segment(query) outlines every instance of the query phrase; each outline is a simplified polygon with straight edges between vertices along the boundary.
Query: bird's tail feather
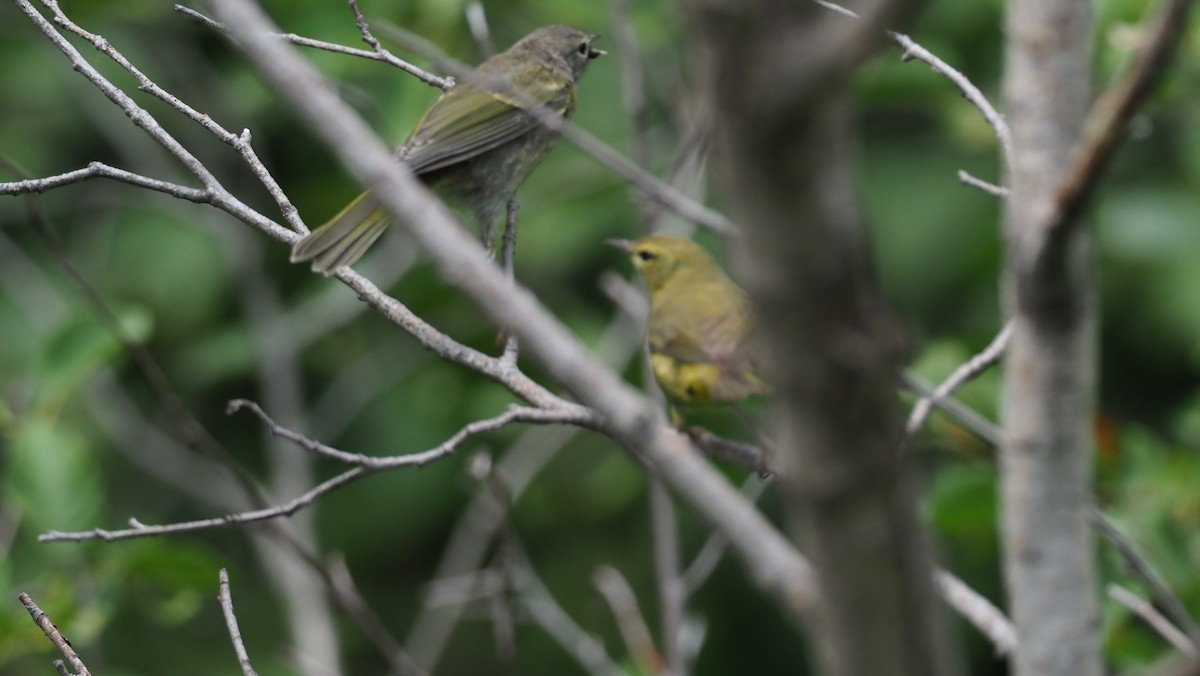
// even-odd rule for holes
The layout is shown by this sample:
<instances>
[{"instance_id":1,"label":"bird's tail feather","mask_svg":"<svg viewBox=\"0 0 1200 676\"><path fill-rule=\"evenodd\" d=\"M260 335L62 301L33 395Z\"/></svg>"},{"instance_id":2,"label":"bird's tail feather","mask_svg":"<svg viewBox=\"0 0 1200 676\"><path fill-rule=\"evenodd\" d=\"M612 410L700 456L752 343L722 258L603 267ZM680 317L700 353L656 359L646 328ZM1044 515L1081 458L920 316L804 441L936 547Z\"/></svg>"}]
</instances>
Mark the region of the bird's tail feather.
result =
<instances>
[{"instance_id":1,"label":"bird's tail feather","mask_svg":"<svg viewBox=\"0 0 1200 676\"><path fill-rule=\"evenodd\" d=\"M379 236L392 219L370 192L364 192L330 220L296 243L293 248L291 258L293 262L311 260L313 270L329 276L339 268L353 264Z\"/></svg>"}]
</instances>

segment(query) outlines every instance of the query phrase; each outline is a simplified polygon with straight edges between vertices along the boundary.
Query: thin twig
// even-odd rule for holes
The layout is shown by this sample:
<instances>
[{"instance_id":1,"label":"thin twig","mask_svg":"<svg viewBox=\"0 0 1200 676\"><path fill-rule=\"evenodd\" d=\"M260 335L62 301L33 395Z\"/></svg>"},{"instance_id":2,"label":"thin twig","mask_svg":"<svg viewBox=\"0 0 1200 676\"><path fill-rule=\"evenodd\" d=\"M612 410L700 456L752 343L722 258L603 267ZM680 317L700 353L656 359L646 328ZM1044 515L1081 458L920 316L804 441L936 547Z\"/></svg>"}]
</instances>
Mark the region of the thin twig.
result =
<instances>
[{"instance_id":1,"label":"thin twig","mask_svg":"<svg viewBox=\"0 0 1200 676\"><path fill-rule=\"evenodd\" d=\"M1196 643L1186 634L1174 625L1149 602L1131 591L1114 583L1110 583L1107 588L1108 596L1115 601L1132 611L1144 621L1157 633L1169 643L1186 656L1194 658L1200 654Z\"/></svg>"},{"instance_id":2,"label":"thin twig","mask_svg":"<svg viewBox=\"0 0 1200 676\"><path fill-rule=\"evenodd\" d=\"M525 112L537 118L542 125L558 133L596 160L624 178L641 191L650 199L674 211L688 220L726 236L737 236L738 228L728 217L695 201L678 189L653 175L650 171L626 157L588 132L564 119L559 115L518 92L505 92L520 102ZM457 78L482 88L490 88L489 84L474 75L467 66L449 57L426 41L416 41L408 32L386 24L380 24L381 30L396 40L421 45L439 64Z\"/></svg>"},{"instance_id":3,"label":"thin twig","mask_svg":"<svg viewBox=\"0 0 1200 676\"><path fill-rule=\"evenodd\" d=\"M1194 645L1200 645L1200 628L1180 598L1165 581L1133 541L1121 531L1109 517L1096 508L1091 514L1092 528L1108 541L1120 554L1131 571L1148 586L1152 595L1163 607L1175 622L1190 638Z\"/></svg>"},{"instance_id":4,"label":"thin twig","mask_svg":"<svg viewBox=\"0 0 1200 676\"><path fill-rule=\"evenodd\" d=\"M661 674L665 665L662 655L655 645L645 620L638 606L637 598L623 575L613 567L606 565L599 565L593 573L593 583L603 596L612 611L618 627L633 660L644 674Z\"/></svg>"},{"instance_id":5,"label":"thin twig","mask_svg":"<svg viewBox=\"0 0 1200 676\"><path fill-rule=\"evenodd\" d=\"M1043 220L1046 230L1037 260L1039 265L1054 261L1063 255L1069 236L1101 175L1111 159L1127 122L1156 86L1183 33L1192 4L1192 0L1165 0L1156 17L1143 26L1144 37L1133 64L1122 79L1103 93L1090 109L1071 155L1069 168Z\"/></svg>"},{"instance_id":6,"label":"thin twig","mask_svg":"<svg viewBox=\"0 0 1200 676\"><path fill-rule=\"evenodd\" d=\"M443 90L449 89L454 83L453 78L443 78L428 72L399 58L376 43L377 49L365 50L314 39L290 33L273 33L275 37L296 45L385 63L412 75L422 82ZM227 27L197 11L176 3L175 10L200 22L211 29L230 36Z\"/></svg>"},{"instance_id":7,"label":"thin twig","mask_svg":"<svg viewBox=\"0 0 1200 676\"><path fill-rule=\"evenodd\" d=\"M482 56L486 59L496 53L496 46L492 38L483 4L478 0L471 0L466 6L464 11L470 31Z\"/></svg>"},{"instance_id":8,"label":"thin twig","mask_svg":"<svg viewBox=\"0 0 1200 676\"><path fill-rule=\"evenodd\" d=\"M336 552L331 558L328 567L330 584L335 600L345 613L353 617L369 640L375 644L377 650L387 658L393 672L405 676L426 676L426 672L421 668L393 638L384 622L372 611L359 591L343 556Z\"/></svg>"},{"instance_id":9,"label":"thin twig","mask_svg":"<svg viewBox=\"0 0 1200 676\"><path fill-rule=\"evenodd\" d=\"M718 532L712 532L700 550L682 574L681 581L689 596L695 594L711 576L729 546L729 540ZM741 487L742 494L750 503L757 503L771 481L752 476L744 481Z\"/></svg>"},{"instance_id":10,"label":"thin twig","mask_svg":"<svg viewBox=\"0 0 1200 676\"><path fill-rule=\"evenodd\" d=\"M632 153L634 161L643 166L650 166L650 148L645 86L645 75L640 50L634 29L628 0L608 0L611 15L617 55L621 67L622 87L622 102L631 124L633 143Z\"/></svg>"},{"instance_id":11,"label":"thin twig","mask_svg":"<svg viewBox=\"0 0 1200 676\"><path fill-rule=\"evenodd\" d=\"M944 570L937 570L934 576L943 598L946 602L986 636L1000 655L1013 655L1018 648L1016 628L1003 612L988 600L956 577Z\"/></svg>"},{"instance_id":12,"label":"thin twig","mask_svg":"<svg viewBox=\"0 0 1200 676\"><path fill-rule=\"evenodd\" d=\"M258 676L252 666L239 629L236 614L234 610L227 571L224 567L219 570L219 588L218 599L225 619L226 625L240 668L245 676Z\"/></svg>"},{"instance_id":13,"label":"thin twig","mask_svg":"<svg viewBox=\"0 0 1200 676\"><path fill-rule=\"evenodd\" d=\"M943 381L935 389L931 395L920 397L911 411L905 427L905 434L899 446L899 452L903 452L928 419L935 407L961 387L983 373L1002 358L1012 334L1013 323L1009 321L982 351L959 366Z\"/></svg>"},{"instance_id":14,"label":"thin twig","mask_svg":"<svg viewBox=\"0 0 1200 676\"><path fill-rule=\"evenodd\" d=\"M958 400L950 397L935 400L934 406L948 415L965 428L993 447L999 447L1001 439L1001 430L998 426ZM901 379L904 386L923 397L934 398L934 386L908 371L901 373Z\"/></svg>"},{"instance_id":15,"label":"thin twig","mask_svg":"<svg viewBox=\"0 0 1200 676\"><path fill-rule=\"evenodd\" d=\"M576 335L554 318L526 288L511 286L470 235L454 222L446 208L420 189L416 179L394 160L393 153L325 86L317 73L294 50L263 33L273 28L260 9L244 0L210 0L215 13L235 31L264 77L283 94L299 116L325 141L354 175L363 180L411 232L449 282L471 297L482 312L522 339L522 350L533 357L573 396L602 415L602 429L655 467L669 484L709 521L726 532L746 563L751 578L775 595L799 619L815 602L814 572L792 543L740 496L726 479L688 451L686 439L663 423L663 416L613 372L595 360Z\"/></svg>"},{"instance_id":16,"label":"thin twig","mask_svg":"<svg viewBox=\"0 0 1200 676\"><path fill-rule=\"evenodd\" d=\"M563 647L588 672L594 676L619 676L625 673L611 658L600 641L583 630L560 606L524 556L510 569L511 585L519 593L518 600L529 612L535 622Z\"/></svg>"},{"instance_id":17,"label":"thin twig","mask_svg":"<svg viewBox=\"0 0 1200 676\"><path fill-rule=\"evenodd\" d=\"M686 657L683 650L684 624L688 601L688 589L683 583L680 573L680 550L676 512L669 492L660 480L651 473L648 477L648 485L654 560L660 608L663 654L667 672L673 676L683 676L688 673Z\"/></svg>"},{"instance_id":18,"label":"thin twig","mask_svg":"<svg viewBox=\"0 0 1200 676\"><path fill-rule=\"evenodd\" d=\"M960 182L965 185L976 188L982 191L1002 199L1007 199L1010 193L1008 188L991 183L972 175L964 170L959 170L957 175Z\"/></svg>"},{"instance_id":19,"label":"thin twig","mask_svg":"<svg viewBox=\"0 0 1200 676\"><path fill-rule=\"evenodd\" d=\"M949 79L972 105L977 108L992 128L1002 150L1002 160L1005 166L1009 166L1013 150L1010 130L1004 119L976 86L968 78L914 41L908 35L886 30L887 37L904 50L902 60L916 59L929 65L933 71ZM837 4L823 0L812 0L817 4L838 14L857 19L858 14Z\"/></svg>"},{"instance_id":20,"label":"thin twig","mask_svg":"<svg viewBox=\"0 0 1200 676\"><path fill-rule=\"evenodd\" d=\"M23 592L18 595L19 600L29 613L32 619L64 657L71 668L77 676L91 676L91 672L76 653L69 640L62 634L51 620L32 600L29 594Z\"/></svg>"},{"instance_id":21,"label":"thin twig","mask_svg":"<svg viewBox=\"0 0 1200 676\"><path fill-rule=\"evenodd\" d=\"M518 406L511 406L502 414L486 419L474 421L465 425L443 443L429 450L413 454L386 456L372 456L342 451L324 444L278 424L254 402L243 399L236 399L229 402L226 412L232 414L244 409L254 414L267 428L271 434L288 440L309 451L347 465L362 467L373 471L401 467L420 467L452 454L466 441L481 434L498 430L510 424L518 422L542 424L579 424L592 419L591 415L577 408L564 411L556 411Z\"/></svg>"},{"instance_id":22,"label":"thin twig","mask_svg":"<svg viewBox=\"0 0 1200 676\"><path fill-rule=\"evenodd\" d=\"M312 505L319 499L336 490L376 471L365 467L355 467L324 482L291 501L269 508L230 514L220 517L160 525L146 525L133 518L129 520L131 528L118 530L94 529L88 531L66 532L51 530L38 536L38 542L101 540L107 542L120 540L171 535L223 527L233 524L244 524L255 523L289 516Z\"/></svg>"}]
</instances>

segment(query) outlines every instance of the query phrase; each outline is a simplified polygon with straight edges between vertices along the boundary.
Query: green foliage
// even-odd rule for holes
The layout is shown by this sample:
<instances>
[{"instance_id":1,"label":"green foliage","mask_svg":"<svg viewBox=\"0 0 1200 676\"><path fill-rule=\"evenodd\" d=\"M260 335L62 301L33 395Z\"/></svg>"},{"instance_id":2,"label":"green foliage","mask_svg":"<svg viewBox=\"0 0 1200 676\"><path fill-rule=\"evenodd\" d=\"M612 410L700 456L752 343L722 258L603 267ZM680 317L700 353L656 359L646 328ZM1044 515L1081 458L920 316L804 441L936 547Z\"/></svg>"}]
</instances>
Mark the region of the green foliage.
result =
<instances>
[{"instance_id":1,"label":"green foliage","mask_svg":"<svg viewBox=\"0 0 1200 676\"><path fill-rule=\"evenodd\" d=\"M160 673L165 663L185 673L234 673L233 655L214 599L218 568L229 567L244 634L260 675L296 672L284 605L249 528L108 544L38 543L43 531L123 527L131 516L153 524L219 515L218 486L190 486L213 500L202 504L172 483L154 459L181 442L180 425L31 225L21 199L0 197L0 599L0 673L49 674L50 646L12 599L29 591L85 656L101 657L108 674ZM109 181L90 181L38 197L71 258L116 314L124 337L145 345L189 409L245 471L265 480L281 456L306 454L292 445L267 445L262 427L246 414L224 416L227 399L298 400L307 415L283 423L345 450L373 454L417 452L435 446L470 420L500 414L513 397L485 378L439 361L386 321L359 307L349 290L287 263L287 250L215 210ZM1097 443L1098 499L1196 614L1200 609L1200 283L1197 181L1200 177L1200 127L1194 95L1200 42L1192 25L1178 65L1135 125L1098 197L1093 217L1101 283L1101 425L1114 429ZM958 184L957 170L998 181L997 149L990 127L944 78L888 47L856 77L859 187L881 285L914 336L913 370L935 382L985 345L1002 323L997 280L1003 251L997 199ZM657 636L658 616L644 473L620 448L582 431L552 458L510 510L509 524L558 602L632 674L635 669L606 606L588 582L596 565L613 564L629 579ZM257 150L309 224L321 223L360 190L228 42L157 0L61 3L75 20L112 41L154 80L235 132L249 127ZM342 552L369 604L400 638L411 626L454 524L479 485L467 472L473 454L485 450L499 460L525 428L486 435L432 466L377 476L338 491L295 521L311 516L322 556ZM597 284L606 271L631 275L627 262L601 240L640 234L639 210L629 186L577 149L563 142L522 188L517 275L590 346L599 344L617 310ZM94 160L195 186L181 168L84 81L9 3L0 3L0 153L36 176L74 170ZM987 597L1001 602L995 462L990 448L939 413L912 447L924 467L923 512L945 565ZM754 656L757 673L800 673L805 649L773 603L748 582L738 561L724 561L691 607L706 625L696 673L737 673ZM695 86L693 46L676 4L628 2L646 69L652 169L668 173L682 134L676 108ZM1003 2L934 2L909 33L968 76L998 105L1003 58ZM400 143L438 92L375 62L308 50L308 57L382 136ZM271 200L232 151L148 95L92 48L75 39L83 52L186 143L241 200L277 219ZM440 329L478 349L495 353L495 328L421 261L387 290ZM362 1L369 18L401 25L468 63L479 60L458 0ZM607 2L486 3L495 40L502 48L538 25L561 22L605 34L603 47L617 54ZM633 144L616 57L594 63L580 85L577 123L628 154ZM359 37L343 1L273 0L263 4L286 31L359 47ZM1107 0L1097 4L1098 83L1111 82L1130 58L1130 31L1151 7L1145 0ZM1171 651L1131 613L1105 600L1106 657L1115 669L1135 669ZM440 674L501 671L487 614L471 613L454 636ZM540 629L518 622L516 672L578 674L578 665ZM346 673L380 673L382 663L357 626L335 609ZM959 626L971 674L1001 674L1004 667L974 629ZM958 393L964 402L995 420L1001 376L993 370ZM363 261L381 280L407 241L390 232ZM1105 579L1147 594L1110 548L1099 543ZM694 556L708 536L705 526L681 508L684 558ZM740 420L704 413L699 419L726 434L746 436ZM295 358L295 380L278 379L267 365ZM310 468L318 481L343 468L321 460ZM389 44L398 55L426 67L429 60Z\"/></svg>"}]
</instances>

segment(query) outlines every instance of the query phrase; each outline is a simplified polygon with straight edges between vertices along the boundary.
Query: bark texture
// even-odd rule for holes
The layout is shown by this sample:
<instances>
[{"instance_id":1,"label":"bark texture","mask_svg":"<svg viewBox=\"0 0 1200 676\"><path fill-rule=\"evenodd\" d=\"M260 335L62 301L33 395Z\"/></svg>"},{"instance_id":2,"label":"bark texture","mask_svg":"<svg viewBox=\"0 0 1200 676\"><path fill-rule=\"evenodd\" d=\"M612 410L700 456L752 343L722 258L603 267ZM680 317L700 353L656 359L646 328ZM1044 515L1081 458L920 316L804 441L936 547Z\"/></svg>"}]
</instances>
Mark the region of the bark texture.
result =
<instances>
[{"instance_id":1,"label":"bark texture","mask_svg":"<svg viewBox=\"0 0 1200 676\"><path fill-rule=\"evenodd\" d=\"M1013 673L1019 676L1099 676L1101 672L1096 572L1087 515L1091 504L1091 427L1095 345L1090 248L1086 228L1074 227L1064 239L1049 238L1048 219L1088 109L1091 89L1091 5L1085 0L1012 0L1009 4L1005 99L1014 145L1009 181L1011 189L1005 227L1009 246L1004 293L1014 326L1006 369L1003 401L1002 510L1005 573L1011 614L1017 627L1019 648Z\"/></svg>"},{"instance_id":2,"label":"bark texture","mask_svg":"<svg viewBox=\"0 0 1200 676\"><path fill-rule=\"evenodd\" d=\"M902 334L883 305L870 266L852 181L853 147L847 89L854 65L884 34L872 32L879 13L858 23L809 3L756 1L722 2L694 0L689 6L701 40L707 87L715 108L714 161L733 215L745 234L740 272L761 313L761 329L770 359L766 374L776 388L784 423L779 448L794 525L817 571L821 598L812 633L824 674L928 675L952 673L940 629L928 549L916 516L914 482L910 469L895 451L902 432L895 395L898 369L905 355Z\"/></svg>"}]
</instances>

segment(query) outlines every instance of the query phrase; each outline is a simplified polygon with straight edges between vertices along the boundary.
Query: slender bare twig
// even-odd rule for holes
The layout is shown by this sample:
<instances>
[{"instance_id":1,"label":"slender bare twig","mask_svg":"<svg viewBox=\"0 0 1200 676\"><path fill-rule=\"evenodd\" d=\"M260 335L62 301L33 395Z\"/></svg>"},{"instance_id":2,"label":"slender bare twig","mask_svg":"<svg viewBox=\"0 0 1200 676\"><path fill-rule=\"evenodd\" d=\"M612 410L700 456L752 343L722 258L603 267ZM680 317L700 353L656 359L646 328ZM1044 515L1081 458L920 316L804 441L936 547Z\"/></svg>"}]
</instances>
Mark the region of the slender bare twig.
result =
<instances>
[{"instance_id":1,"label":"slender bare twig","mask_svg":"<svg viewBox=\"0 0 1200 676\"><path fill-rule=\"evenodd\" d=\"M399 58L375 43L372 50L359 49L289 33L275 33L276 37L296 45L385 63L412 75L424 83L444 90L450 88L454 83L453 79L440 77L417 67ZM200 22L209 28L229 36L229 31L224 25L195 10L176 3L175 10Z\"/></svg>"},{"instance_id":2,"label":"slender bare twig","mask_svg":"<svg viewBox=\"0 0 1200 676\"><path fill-rule=\"evenodd\" d=\"M632 159L642 166L650 167L650 145L645 85L645 76L640 50L634 29L628 0L608 0L610 10L617 55L621 67L622 85L622 101L631 124L633 138ZM648 214L643 214L646 221Z\"/></svg>"},{"instance_id":3,"label":"slender bare twig","mask_svg":"<svg viewBox=\"0 0 1200 676\"><path fill-rule=\"evenodd\" d=\"M929 65L933 71L949 79L972 105L978 109L993 130L1002 150L1002 160L1007 167L1012 154L1012 142L1010 129L1004 119L976 86L964 75L921 46L906 35L888 30L887 36L904 50L903 60L917 59ZM836 13L853 18L859 18L858 14L837 4L823 0L813 0L817 4Z\"/></svg>"},{"instance_id":4,"label":"slender bare twig","mask_svg":"<svg viewBox=\"0 0 1200 676\"><path fill-rule=\"evenodd\" d=\"M160 525L145 525L133 517L129 521L131 528L118 530L96 529L76 532L48 531L38 536L38 542L101 540L107 542L119 540L170 535L222 527L232 524L250 524L289 516L312 505L319 499L339 488L377 471L366 467L355 467L324 482L294 499L274 507L230 514L226 516Z\"/></svg>"},{"instance_id":5,"label":"slender bare twig","mask_svg":"<svg viewBox=\"0 0 1200 676\"><path fill-rule=\"evenodd\" d=\"M501 524L502 510L496 506L493 492L486 486L480 486L453 528L434 577L435 581L465 576L481 565L488 547ZM554 426L532 428L522 435L488 470L503 478L511 500L517 500L535 477L565 444L579 433L579 428ZM432 672L454 628L462 614L462 605L438 605L432 595L436 581L423 599L421 612L414 621L406 645L416 661ZM609 328L596 344L596 354L620 372L641 351L642 333L623 312L617 311L609 324Z\"/></svg>"},{"instance_id":6,"label":"slender bare twig","mask_svg":"<svg viewBox=\"0 0 1200 676\"><path fill-rule=\"evenodd\" d=\"M227 413L232 414L243 409L250 411L265 425L272 434L288 440L312 452L345 464L375 470L403 467L420 467L453 453L466 441L475 436L500 429L515 422L546 424L562 423L571 424L589 424L594 420L590 414L577 408L560 411L513 406L498 416L469 423L440 445L420 453L390 456L371 456L338 450L277 424L254 402L242 398L229 402Z\"/></svg>"},{"instance_id":7,"label":"slender bare twig","mask_svg":"<svg viewBox=\"0 0 1200 676\"><path fill-rule=\"evenodd\" d=\"M771 462L770 454L764 451L760 446L724 438L702 427L694 426L687 429L687 433L698 449L715 460L730 463L757 472L775 475L778 471L775 464Z\"/></svg>"},{"instance_id":8,"label":"slender bare twig","mask_svg":"<svg viewBox=\"0 0 1200 676\"><path fill-rule=\"evenodd\" d=\"M965 428L973 433L993 447L999 447L1002 432L998 426L958 400L947 397L936 402L935 406L950 416ZM934 397L934 386L910 372L903 372L901 376L902 381L906 387L923 397Z\"/></svg>"},{"instance_id":9,"label":"slender bare twig","mask_svg":"<svg viewBox=\"0 0 1200 676\"><path fill-rule=\"evenodd\" d=\"M148 177L111 166L101 162L90 162L87 167L56 175L33 179L26 179L0 184L0 195L17 195L43 192L68 185L96 178L108 178L196 203L212 204L212 196L208 191Z\"/></svg>"},{"instance_id":10,"label":"slender bare twig","mask_svg":"<svg viewBox=\"0 0 1200 676\"><path fill-rule=\"evenodd\" d=\"M478 0L471 0L466 6L464 11L470 31L482 56L486 59L496 53L496 46L492 38L483 4Z\"/></svg>"},{"instance_id":11,"label":"slender bare twig","mask_svg":"<svg viewBox=\"0 0 1200 676\"><path fill-rule=\"evenodd\" d=\"M34 603L29 594L23 592L18 595L19 600L29 613L32 619L64 657L76 676L91 676L91 672L78 655L67 638L62 634L48 616Z\"/></svg>"},{"instance_id":12,"label":"slender bare twig","mask_svg":"<svg viewBox=\"0 0 1200 676\"><path fill-rule=\"evenodd\" d=\"M957 175L960 182L965 185L976 188L994 196L1005 199L1009 196L1010 192L1008 188L991 183L972 175L964 170L959 170Z\"/></svg>"},{"instance_id":13,"label":"slender bare twig","mask_svg":"<svg viewBox=\"0 0 1200 676\"><path fill-rule=\"evenodd\" d=\"M517 560L510 570L510 584L518 594L518 600L529 612L535 622L572 655L583 668L594 676L618 676L625 673L611 658L600 641L586 632L561 608L521 551L517 551Z\"/></svg>"},{"instance_id":14,"label":"slender bare twig","mask_svg":"<svg viewBox=\"0 0 1200 676\"><path fill-rule=\"evenodd\" d=\"M1161 4L1156 16L1143 27L1144 35L1133 64L1119 82L1105 91L1089 110L1080 136L1076 141L1065 177L1042 220L1047 230L1036 258L1037 265L1054 264L1063 255L1071 232L1079 221L1078 217L1087 203L1095 186L1114 153L1126 123L1156 86L1183 33L1192 4L1191 0L1167 0Z\"/></svg>"},{"instance_id":15,"label":"slender bare twig","mask_svg":"<svg viewBox=\"0 0 1200 676\"><path fill-rule=\"evenodd\" d=\"M43 0L43 4L51 10L56 24L92 43L96 49L110 58L134 77L138 84L138 90L153 95L200 125L241 154L252 171L279 206L284 218L294 230L303 234L308 232L295 209L281 188L259 159L251 144L251 134L248 128L237 134L228 131L209 116L196 110L159 86L134 65L105 38L85 30L69 19L58 6L57 0Z\"/></svg>"},{"instance_id":16,"label":"slender bare twig","mask_svg":"<svg viewBox=\"0 0 1200 676\"><path fill-rule=\"evenodd\" d=\"M339 606L357 622L370 641L375 644L377 650L386 657L393 672L402 676L425 676L426 672L420 668L400 645L394 639L381 619L372 611L359 591L342 554L335 553L331 558L328 569L333 595Z\"/></svg>"},{"instance_id":17,"label":"slender bare twig","mask_svg":"<svg viewBox=\"0 0 1200 676\"><path fill-rule=\"evenodd\" d=\"M508 96L514 96L528 113L538 118L539 122L550 129L556 131L587 154L627 180L653 201L670 209L692 222L727 236L735 236L738 231L736 224L722 214L692 199L675 187L659 179L645 168L629 159L588 132L539 105L529 98L508 91ZM400 41L418 44L443 67L457 78L485 88L489 87L488 83L479 81L465 65L449 57L426 41L416 41L412 35L394 26L380 24L381 31Z\"/></svg>"},{"instance_id":18,"label":"slender bare twig","mask_svg":"<svg viewBox=\"0 0 1200 676\"><path fill-rule=\"evenodd\" d=\"M933 575L945 601L989 639L999 655L1013 655L1018 648L1016 628L1003 612L987 599L972 589L959 579L946 571L939 570Z\"/></svg>"},{"instance_id":19,"label":"slender bare twig","mask_svg":"<svg viewBox=\"0 0 1200 676\"><path fill-rule=\"evenodd\" d=\"M1121 531L1111 519L1096 508L1091 515L1091 526L1118 551L1131 571L1148 586L1152 595L1170 615L1174 621L1186 634L1194 645L1200 646L1200 627L1191 615L1182 601L1161 576L1133 541Z\"/></svg>"},{"instance_id":20,"label":"slender bare twig","mask_svg":"<svg viewBox=\"0 0 1200 676\"><path fill-rule=\"evenodd\" d=\"M1110 583L1107 588L1108 597L1132 611L1144 621L1157 633L1169 643L1186 656L1193 657L1200 655L1200 650L1190 637L1173 624L1148 601L1129 590L1115 583Z\"/></svg>"},{"instance_id":21,"label":"slender bare twig","mask_svg":"<svg viewBox=\"0 0 1200 676\"><path fill-rule=\"evenodd\" d=\"M931 395L921 397L916 403L911 411L905 427L905 433L898 450L902 452L925 424L935 407L959 388L980 375L1000 360L1004 353L1012 334L1013 324L1009 321L983 350L959 366L943 381L935 389Z\"/></svg>"},{"instance_id":22,"label":"slender bare twig","mask_svg":"<svg viewBox=\"0 0 1200 676\"><path fill-rule=\"evenodd\" d=\"M221 568L219 572L219 588L218 599L225 619L226 625L240 668L245 676L256 676L256 672L252 666L241 635L231 595L228 574L226 568Z\"/></svg>"},{"instance_id":23,"label":"slender bare twig","mask_svg":"<svg viewBox=\"0 0 1200 676\"><path fill-rule=\"evenodd\" d=\"M633 660L644 674L662 674L665 665L662 654L655 645L647 624L639 608L636 596L624 576L616 569L607 565L599 565L593 573L593 583L603 596L612 611L618 627Z\"/></svg>"},{"instance_id":24,"label":"slender bare twig","mask_svg":"<svg viewBox=\"0 0 1200 676\"><path fill-rule=\"evenodd\" d=\"M799 618L814 600L813 573L807 562L781 534L706 463L687 452L687 440L664 424L660 413L650 408L646 400L588 354L577 337L547 312L525 288L511 286L470 235L417 182L414 178L325 85L315 71L285 44L270 38L271 25L260 9L241 0L211 0L215 13L235 32L258 67L355 175L364 181L409 230L430 255L446 279L466 292L489 317L521 338L523 350L537 359L571 394L603 415L603 429L654 466L671 485L716 526L726 532L748 565L751 577L772 592ZM348 279L344 270L338 278Z\"/></svg>"},{"instance_id":25,"label":"slender bare twig","mask_svg":"<svg viewBox=\"0 0 1200 676\"><path fill-rule=\"evenodd\" d=\"M238 524L254 523L292 515L312 505L319 499L339 488L378 471L403 467L419 467L452 454L464 442L477 435L499 429L513 422L548 423L595 424L592 414L581 408L556 411L515 406L495 417L468 423L443 443L424 452L398 456L369 456L342 451L328 446L277 424L256 404L247 400L230 401L229 414L245 408L255 414L272 433L317 454L354 467L320 484L292 500L277 506L230 514L220 517L152 526L131 519L132 528L112 531L104 529L76 532L49 531L39 536L39 541L79 541L97 539L108 541L190 532ZM583 410L583 418L576 415Z\"/></svg>"},{"instance_id":26,"label":"slender bare twig","mask_svg":"<svg viewBox=\"0 0 1200 676\"><path fill-rule=\"evenodd\" d=\"M661 641L666 671L673 676L683 676L688 673L687 658L683 650L684 624L688 601L688 590L681 579L679 541L675 509L668 490L658 478L650 474L648 481L654 560L661 618Z\"/></svg>"},{"instance_id":27,"label":"slender bare twig","mask_svg":"<svg viewBox=\"0 0 1200 676\"><path fill-rule=\"evenodd\" d=\"M689 596L695 593L709 578L716 568L729 546L728 539L718 532L713 532L708 538L681 576L681 582ZM771 481L752 476L744 481L741 487L741 491L744 497L752 503L756 503Z\"/></svg>"}]
</instances>

